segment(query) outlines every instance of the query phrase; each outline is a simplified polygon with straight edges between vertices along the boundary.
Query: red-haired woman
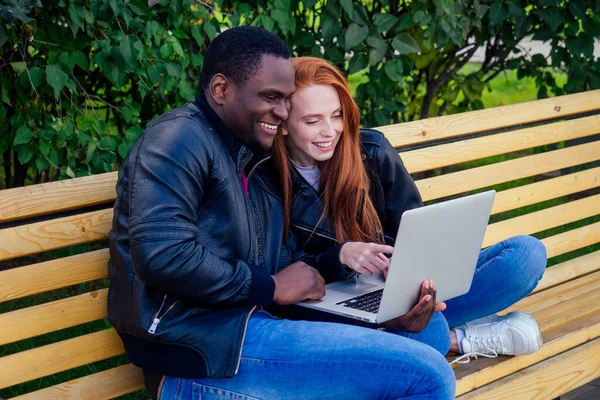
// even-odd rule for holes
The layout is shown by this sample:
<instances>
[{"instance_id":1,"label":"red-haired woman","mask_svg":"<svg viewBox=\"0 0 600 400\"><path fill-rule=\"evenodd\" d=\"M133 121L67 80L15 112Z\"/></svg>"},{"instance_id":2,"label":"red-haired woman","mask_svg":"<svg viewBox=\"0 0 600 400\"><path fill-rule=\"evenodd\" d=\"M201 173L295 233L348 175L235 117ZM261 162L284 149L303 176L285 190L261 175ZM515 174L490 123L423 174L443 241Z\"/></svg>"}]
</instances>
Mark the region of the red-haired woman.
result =
<instances>
[{"instance_id":1,"label":"red-haired woman","mask_svg":"<svg viewBox=\"0 0 600 400\"><path fill-rule=\"evenodd\" d=\"M280 175L286 216L285 227L293 233L303 252L312 255L306 260L318 269L327 282L339 280L355 272L368 275L386 272L390 262L386 255L393 252L394 240L403 212L423 205L415 184L403 165L397 152L379 131L359 128L360 113L351 95L345 78L336 67L321 59L310 57L294 59L296 91L292 97L289 117L278 134L273 147L273 158ZM435 303L435 283L428 281L423 283L421 300L410 313L386 325L394 332L431 345L444 355L450 351L461 354L481 354L494 356L498 354L520 355L535 352L541 345L541 338L536 320L528 314L518 312L502 317L494 315L532 292L546 267L546 251L540 241L530 236L517 236L481 251L471 290L466 294L443 303Z\"/></svg>"}]
</instances>

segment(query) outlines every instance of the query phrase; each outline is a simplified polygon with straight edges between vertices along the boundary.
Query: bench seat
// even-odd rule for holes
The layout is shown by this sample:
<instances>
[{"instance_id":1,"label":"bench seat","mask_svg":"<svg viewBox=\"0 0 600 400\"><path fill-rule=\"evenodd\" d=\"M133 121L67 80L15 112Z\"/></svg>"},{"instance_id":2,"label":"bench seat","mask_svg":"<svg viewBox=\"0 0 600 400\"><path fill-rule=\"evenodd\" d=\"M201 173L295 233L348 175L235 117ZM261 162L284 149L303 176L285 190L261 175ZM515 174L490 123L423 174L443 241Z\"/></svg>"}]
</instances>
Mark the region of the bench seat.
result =
<instances>
[{"instance_id":1,"label":"bench seat","mask_svg":"<svg viewBox=\"0 0 600 400\"><path fill-rule=\"evenodd\" d=\"M556 397L600 376L600 118L600 94L599 90L526 103L388 126L379 128L399 151L407 168L416 178L419 189L426 202L440 201L491 188L498 190L483 247L517 234L532 234L541 238L548 251L549 267L535 292L506 311L521 310L531 313L538 320L544 341L542 349L530 356L483 358L455 366L459 399L544 399ZM107 399L138 391L144 386L141 372L123 359L123 346L115 331L106 320L107 234L111 226L116 172L94 176L0 191L0 320L0 397L19 399ZM61 382L49 385L47 377L74 369L74 376L62 375ZM81 244L92 243L92 249L81 254Z\"/></svg>"}]
</instances>

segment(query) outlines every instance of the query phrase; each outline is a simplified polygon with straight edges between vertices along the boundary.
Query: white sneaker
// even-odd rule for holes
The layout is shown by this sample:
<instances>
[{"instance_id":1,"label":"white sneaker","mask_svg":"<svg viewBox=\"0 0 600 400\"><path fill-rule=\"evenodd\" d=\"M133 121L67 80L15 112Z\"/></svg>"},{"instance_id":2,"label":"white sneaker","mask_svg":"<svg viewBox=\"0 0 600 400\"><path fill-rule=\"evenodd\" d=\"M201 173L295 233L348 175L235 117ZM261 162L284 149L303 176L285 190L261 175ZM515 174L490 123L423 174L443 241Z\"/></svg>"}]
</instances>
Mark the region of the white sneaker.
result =
<instances>
[{"instance_id":1,"label":"white sneaker","mask_svg":"<svg viewBox=\"0 0 600 400\"><path fill-rule=\"evenodd\" d=\"M477 355L495 359L499 355L524 355L536 352L542 345L542 337L536 320L529 314L522 312L512 312L504 316L493 315L469 322L456 328L465 330L465 337L461 343L464 354L452 362L464 363L469 361L468 357L473 356L477 359Z\"/></svg>"}]
</instances>

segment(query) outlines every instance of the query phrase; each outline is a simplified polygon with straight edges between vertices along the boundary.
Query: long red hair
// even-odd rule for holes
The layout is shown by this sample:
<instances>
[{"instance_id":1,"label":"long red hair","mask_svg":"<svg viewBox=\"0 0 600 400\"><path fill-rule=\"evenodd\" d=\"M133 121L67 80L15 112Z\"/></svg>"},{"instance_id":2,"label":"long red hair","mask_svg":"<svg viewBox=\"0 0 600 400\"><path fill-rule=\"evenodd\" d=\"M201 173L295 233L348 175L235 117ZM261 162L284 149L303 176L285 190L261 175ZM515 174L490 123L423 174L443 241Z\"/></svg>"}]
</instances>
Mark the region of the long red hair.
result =
<instances>
[{"instance_id":1,"label":"long red hair","mask_svg":"<svg viewBox=\"0 0 600 400\"><path fill-rule=\"evenodd\" d=\"M319 164L321 175L319 186L324 206L322 218L327 218L333 226L338 243L349 240L367 242L383 242L382 226L369 194L370 180L364 167L362 158L359 132L360 112L350 93L345 76L335 66L322 59L311 57L294 58L296 91L312 85L330 85L335 88L340 98L344 127L332 158ZM291 164L281 127L275 138L272 150L274 162L280 174L285 212L284 233L287 242L289 235L292 195Z\"/></svg>"}]
</instances>

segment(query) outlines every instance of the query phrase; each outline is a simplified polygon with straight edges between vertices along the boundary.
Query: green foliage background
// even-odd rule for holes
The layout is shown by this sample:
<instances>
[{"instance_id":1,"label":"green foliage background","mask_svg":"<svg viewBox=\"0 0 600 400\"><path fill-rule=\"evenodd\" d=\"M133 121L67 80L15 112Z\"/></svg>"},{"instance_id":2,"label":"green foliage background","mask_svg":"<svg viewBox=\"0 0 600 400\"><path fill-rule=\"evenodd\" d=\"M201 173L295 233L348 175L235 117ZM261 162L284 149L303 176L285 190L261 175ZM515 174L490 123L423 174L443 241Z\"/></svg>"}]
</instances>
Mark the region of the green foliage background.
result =
<instances>
[{"instance_id":1,"label":"green foliage background","mask_svg":"<svg viewBox=\"0 0 600 400\"><path fill-rule=\"evenodd\" d=\"M513 0L410 0L406 1L294 0L263 0L255 2L180 0L95 0L0 0L0 149L5 187L115 170L147 123L166 110L193 99L198 90L204 49L222 28L248 24L262 26L283 38L296 55L313 55L327 58L351 74L361 72L363 77L356 90L356 99L363 112L363 124L369 127L484 107L480 99L488 82L504 70L517 70L519 78L534 77L539 97L600 88L600 61L593 56L594 38L600 37L600 0L547 0L532 2ZM551 41L551 61L540 54L526 54L518 45L526 37ZM485 48L485 61L467 72L463 68L480 46ZM566 82L555 82L559 69L567 75Z\"/></svg>"}]
</instances>

